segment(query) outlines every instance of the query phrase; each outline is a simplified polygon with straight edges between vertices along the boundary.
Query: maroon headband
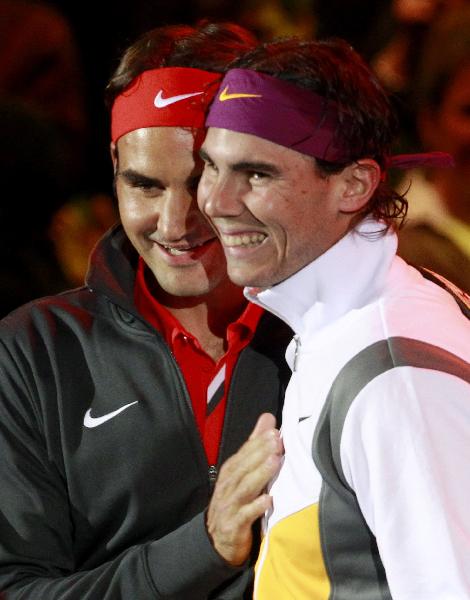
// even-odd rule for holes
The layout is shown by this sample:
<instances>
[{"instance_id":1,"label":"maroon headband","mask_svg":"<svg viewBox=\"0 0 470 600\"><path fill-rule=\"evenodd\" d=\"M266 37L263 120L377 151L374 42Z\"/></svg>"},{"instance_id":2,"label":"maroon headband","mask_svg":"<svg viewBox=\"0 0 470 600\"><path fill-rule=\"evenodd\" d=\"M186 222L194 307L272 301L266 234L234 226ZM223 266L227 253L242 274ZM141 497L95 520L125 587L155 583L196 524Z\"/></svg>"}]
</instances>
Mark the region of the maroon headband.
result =
<instances>
[{"instance_id":1,"label":"maroon headband","mask_svg":"<svg viewBox=\"0 0 470 600\"><path fill-rule=\"evenodd\" d=\"M351 120L349 115L341 115L337 103L312 91L301 88L294 84L260 72L244 69L232 69L227 72L211 105L206 120L206 126L226 129L242 133L251 134L307 155L334 163L346 163L350 161L350 149L345 146L336 134L341 126ZM436 152L388 157L386 167L407 168L420 165L443 166L453 166L451 155Z\"/></svg>"},{"instance_id":2,"label":"maroon headband","mask_svg":"<svg viewBox=\"0 0 470 600\"><path fill-rule=\"evenodd\" d=\"M268 75L250 70L240 69L233 69L228 71L221 83L218 94L211 105L206 121L206 125L254 135L305 154L333 162L347 161L347 150L337 145L335 134L340 123L336 104L313 92Z\"/></svg>"}]
</instances>

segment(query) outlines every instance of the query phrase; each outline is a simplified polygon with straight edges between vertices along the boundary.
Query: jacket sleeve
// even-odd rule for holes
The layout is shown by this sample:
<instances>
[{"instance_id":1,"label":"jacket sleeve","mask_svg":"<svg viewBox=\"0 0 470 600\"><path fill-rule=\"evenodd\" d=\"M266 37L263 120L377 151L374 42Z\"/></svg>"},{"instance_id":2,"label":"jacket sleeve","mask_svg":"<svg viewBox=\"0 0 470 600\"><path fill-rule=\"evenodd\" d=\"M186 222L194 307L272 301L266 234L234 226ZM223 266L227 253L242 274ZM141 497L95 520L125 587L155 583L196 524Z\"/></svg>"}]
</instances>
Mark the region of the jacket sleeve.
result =
<instances>
[{"instance_id":1,"label":"jacket sleeve","mask_svg":"<svg viewBox=\"0 0 470 600\"><path fill-rule=\"evenodd\" d=\"M402 367L389 371L372 381L356 399L345 420L341 443L341 461L348 483L354 490L365 519L376 538L392 597L397 600L439 600L470 597L470 579L467 571L470 560L470 512L467 505L470 492L469 447L470 431L470 386L467 380L439 371Z\"/></svg>"},{"instance_id":2,"label":"jacket sleeve","mask_svg":"<svg viewBox=\"0 0 470 600\"><path fill-rule=\"evenodd\" d=\"M83 572L77 567L74 551L73 507L67 492L67 480L60 468L51 459L47 444L51 443L44 434L46 416L31 399L34 395L30 380L25 372L18 368L10 353L0 341L0 590L6 600L117 600L169 598L188 599L218 598L229 599L241 598L249 576L248 572L229 567L214 550L208 538L202 513L163 538L131 547L106 562L94 561L99 566Z\"/></svg>"}]
</instances>

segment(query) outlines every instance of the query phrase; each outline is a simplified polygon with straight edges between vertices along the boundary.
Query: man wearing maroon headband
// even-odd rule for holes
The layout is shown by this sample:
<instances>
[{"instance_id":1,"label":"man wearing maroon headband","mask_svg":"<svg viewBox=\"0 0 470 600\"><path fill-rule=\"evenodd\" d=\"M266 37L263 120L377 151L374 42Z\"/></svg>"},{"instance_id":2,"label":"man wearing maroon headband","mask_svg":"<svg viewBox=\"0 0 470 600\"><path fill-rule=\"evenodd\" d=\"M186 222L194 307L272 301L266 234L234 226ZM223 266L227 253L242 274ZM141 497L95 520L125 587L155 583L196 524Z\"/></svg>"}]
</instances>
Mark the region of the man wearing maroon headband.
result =
<instances>
[{"instance_id":1,"label":"man wearing maroon headband","mask_svg":"<svg viewBox=\"0 0 470 600\"><path fill-rule=\"evenodd\" d=\"M283 410L284 461L270 488L272 502L262 493L257 501L259 510L266 510L265 533L255 577L255 599L434 600L470 598L470 512L467 505L470 494L470 329L464 295L436 284L396 256L396 229L406 210L406 200L387 186L387 167L423 163L450 165L450 157L443 154L390 157L395 123L386 94L366 65L347 44L339 41L269 43L244 56L224 78L207 116L208 133L200 152L206 163L199 187L199 204L218 231L225 250L229 275L234 282L245 286L246 297L284 319L296 333L286 353L292 372ZM236 542L229 548L215 546L230 561L235 554ZM209 532L218 526L208 514Z\"/></svg>"},{"instance_id":2,"label":"man wearing maroon headband","mask_svg":"<svg viewBox=\"0 0 470 600\"><path fill-rule=\"evenodd\" d=\"M245 508L273 476L277 461L265 461L274 447L280 455L280 441L273 429L289 374L284 355L290 335L283 323L245 300L241 290L227 279L225 256L213 230L197 208L195 193L202 166L196 151L204 132L204 112L226 65L254 43L250 35L236 25L205 25L198 28L170 27L150 31L126 51L106 91L111 112L112 154L121 222L102 239L92 255L85 287L40 300L14 312L0 324L0 590L8 599L69 600L238 599L250 596L251 567L247 556L228 564L215 549L222 531L243 517L244 546L251 547L253 522L259 515ZM205 513L214 489L210 515L216 515L217 531L207 532ZM219 465L226 463L218 480Z\"/></svg>"}]
</instances>

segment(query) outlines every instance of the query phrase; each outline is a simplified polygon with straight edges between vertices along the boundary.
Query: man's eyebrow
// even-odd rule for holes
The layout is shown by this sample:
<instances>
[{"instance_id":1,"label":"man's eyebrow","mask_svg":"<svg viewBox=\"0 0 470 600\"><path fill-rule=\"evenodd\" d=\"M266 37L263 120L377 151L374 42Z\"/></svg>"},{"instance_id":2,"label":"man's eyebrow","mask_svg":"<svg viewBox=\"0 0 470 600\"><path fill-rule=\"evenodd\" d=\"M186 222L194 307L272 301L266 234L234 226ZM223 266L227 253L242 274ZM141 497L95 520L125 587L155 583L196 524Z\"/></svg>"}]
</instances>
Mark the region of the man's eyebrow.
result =
<instances>
[{"instance_id":1,"label":"man's eyebrow","mask_svg":"<svg viewBox=\"0 0 470 600\"><path fill-rule=\"evenodd\" d=\"M241 161L231 165L231 169L235 171L261 172L272 175L276 175L280 174L280 170L277 166L273 164L260 161Z\"/></svg>"},{"instance_id":2,"label":"man's eyebrow","mask_svg":"<svg viewBox=\"0 0 470 600\"><path fill-rule=\"evenodd\" d=\"M163 185L159 179L146 176L139 172L132 169L127 169L123 171L118 171L117 176L121 177L129 184L135 186L139 185L142 186L155 186L162 187Z\"/></svg>"},{"instance_id":3,"label":"man's eyebrow","mask_svg":"<svg viewBox=\"0 0 470 600\"><path fill-rule=\"evenodd\" d=\"M260 161L240 161L234 163L230 165L230 169L237 172L240 171L246 171L255 172L259 171L267 174L276 175L280 174L280 170L277 166L273 164ZM200 156L204 161L209 162L213 162L209 154L202 147L199 151Z\"/></svg>"}]
</instances>

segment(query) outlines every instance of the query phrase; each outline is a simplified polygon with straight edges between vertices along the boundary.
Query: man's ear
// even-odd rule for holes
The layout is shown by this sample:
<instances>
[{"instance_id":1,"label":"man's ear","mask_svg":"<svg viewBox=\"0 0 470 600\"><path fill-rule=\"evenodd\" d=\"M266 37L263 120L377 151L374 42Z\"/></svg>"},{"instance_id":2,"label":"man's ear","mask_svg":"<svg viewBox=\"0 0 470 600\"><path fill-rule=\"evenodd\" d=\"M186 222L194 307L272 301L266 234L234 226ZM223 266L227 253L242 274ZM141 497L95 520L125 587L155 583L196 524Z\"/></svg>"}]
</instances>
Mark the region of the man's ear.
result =
<instances>
[{"instance_id":1,"label":"man's ear","mask_svg":"<svg viewBox=\"0 0 470 600\"><path fill-rule=\"evenodd\" d=\"M339 210L344 213L355 213L362 209L369 201L379 184L381 177L381 169L377 162L372 159L359 159L344 169L341 174L343 184L343 188L339 204Z\"/></svg>"},{"instance_id":2,"label":"man's ear","mask_svg":"<svg viewBox=\"0 0 470 600\"><path fill-rule=\"evenodd\" d=\"M116 143L112 142L110 144L110 151L113 168L114 175L116 175L117 170L118 156Z\"/></svg>"}]
</instances>

